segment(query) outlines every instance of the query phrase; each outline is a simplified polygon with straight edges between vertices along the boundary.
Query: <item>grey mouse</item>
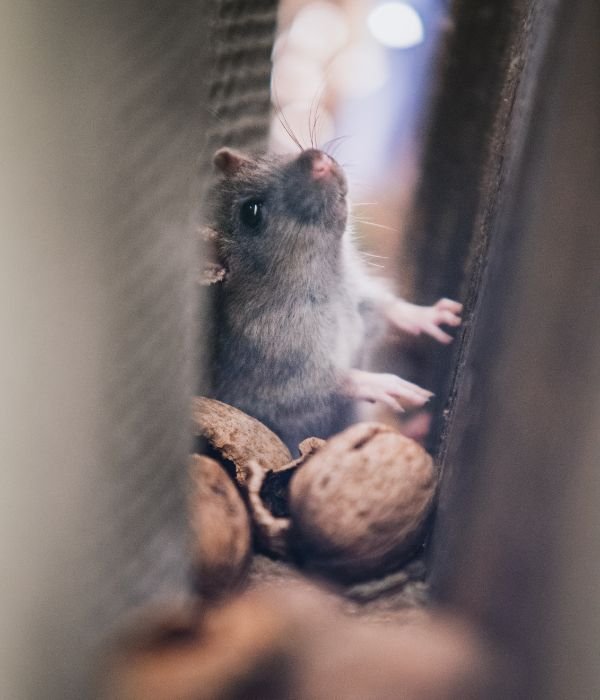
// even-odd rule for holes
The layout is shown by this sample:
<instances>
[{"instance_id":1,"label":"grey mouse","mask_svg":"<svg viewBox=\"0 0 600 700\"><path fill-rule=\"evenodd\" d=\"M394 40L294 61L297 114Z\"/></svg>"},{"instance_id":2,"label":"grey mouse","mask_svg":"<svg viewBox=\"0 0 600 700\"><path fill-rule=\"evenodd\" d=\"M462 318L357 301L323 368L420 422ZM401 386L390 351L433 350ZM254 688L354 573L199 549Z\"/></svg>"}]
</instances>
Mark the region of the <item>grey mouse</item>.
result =
<instances>
[{"instance_id":1,"label":"grey mouse","mask_svg":"<svg viewBox=\"0 0 600 700\"><path fill-rule=\"evenodd\" d=\"M218 313L212 395L256 417L277 433L295 455L300 441L310 436L327 438L355 421L357 401L381 401L395 410L424 405L433 394L394 375L363 371L365 353L383 320L411 334L427 333L444 344L453 340L439 325L460 326L462 305L446 298L429 307L413 305L393 295L380 281L370 276L353 242L348 220L348 188L344 171L332 157L317 149L304 150L297 156L251 155L223 147L213 157L218 175L209 198L217 256L226 271L218 286Z\"/></svg>"}]
</instances>

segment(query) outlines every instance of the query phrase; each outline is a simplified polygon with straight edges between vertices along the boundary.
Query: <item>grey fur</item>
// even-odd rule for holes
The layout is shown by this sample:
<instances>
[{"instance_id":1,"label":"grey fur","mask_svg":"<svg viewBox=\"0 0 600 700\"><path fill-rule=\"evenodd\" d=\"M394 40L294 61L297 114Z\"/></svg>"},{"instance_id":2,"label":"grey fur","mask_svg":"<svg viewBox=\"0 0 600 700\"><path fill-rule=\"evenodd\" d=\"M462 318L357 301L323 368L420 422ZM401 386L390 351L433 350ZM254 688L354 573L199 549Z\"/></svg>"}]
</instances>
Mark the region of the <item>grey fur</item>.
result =
<instances>
[{"instance_id":1,"label":"grey fur","mask_svg":"<svg viewBox=\"0 0 600 700\"><path fill-rule=\"evenodd\" d=\"M214 396L249 413L270 426L295 453L299 442L309 436L327 437L352 422L355 404L341 390L345 372L359 364L365 340L365 300L375 293L347 230L346 178L336 163L328 177L316 179L311 175L312 162L320 152L304 151L297 158L268 155L253 157L223 149L214 156L220 174L212 192L213 218L211 225L218 232L217 253L227 270L226 279L219 287L214 386ZM254 230L241 223L240 208L250 199L263 201L263 224Z\"/></svg>"}]
</instances>

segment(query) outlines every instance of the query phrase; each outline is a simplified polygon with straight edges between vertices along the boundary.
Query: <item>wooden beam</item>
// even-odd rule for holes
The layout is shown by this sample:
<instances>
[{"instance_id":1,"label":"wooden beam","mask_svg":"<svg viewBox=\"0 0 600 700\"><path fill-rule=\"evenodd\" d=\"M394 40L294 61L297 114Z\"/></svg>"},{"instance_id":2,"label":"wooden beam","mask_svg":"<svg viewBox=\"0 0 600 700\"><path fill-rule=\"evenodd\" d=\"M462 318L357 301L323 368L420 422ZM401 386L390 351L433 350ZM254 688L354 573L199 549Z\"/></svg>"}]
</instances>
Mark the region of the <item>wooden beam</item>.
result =
<instances>
[{"instance_id":1,"label":"wooden beam","mask_svg":"<svg viewBox=\"0 0 600 700\"><path fill-rule=\"evenodd\" d=\"M514 698L598 698L600 683L596 654L600 630L598 610L600 574L595 549L600 538L598 450L600 373L600 325L597 318L600 295L600 136L600 8L594 0L580 0L563 6L548 58L534 90L533 113L520 140L526 145L499 187L485 190L501 196L486 224L487 254L471 309L469 339L462 347L452 412L443 440L443 479L432 550L432 581L437 597L475 618L516 661ZM529 3L541 11L542 3ZM506 158L512 159L509 142Z\"/></svg>"}]
</instances>

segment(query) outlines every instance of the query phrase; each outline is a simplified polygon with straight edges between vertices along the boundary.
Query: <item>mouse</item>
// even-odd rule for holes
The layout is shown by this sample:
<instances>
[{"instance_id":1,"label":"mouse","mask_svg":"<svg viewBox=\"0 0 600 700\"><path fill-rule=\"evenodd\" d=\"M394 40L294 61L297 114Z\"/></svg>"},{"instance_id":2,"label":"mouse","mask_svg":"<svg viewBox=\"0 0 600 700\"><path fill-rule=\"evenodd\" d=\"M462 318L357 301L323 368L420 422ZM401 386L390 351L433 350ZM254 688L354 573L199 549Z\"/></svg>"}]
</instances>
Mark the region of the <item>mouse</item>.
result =
<instances>
[{"instance_id":1,"label":"mouse","mask_svg":"<svg viewBox=\"0 0 600 700\"><path fill-rule=\"evenodd\" d=\"M212 375L212 396L260 420L281 438L295 456L300 442L308 437L328 438L356 421L359 402L381 402L397 412L427 404L433 393L393 374L372 372L364 369L375 338L379 337L387 324L413 335L427 334L442 343L451 343L452 337L442 326L459 327L462 304L443 298L430 306L418 306L396 296L383 281L371 275L354 241L349 220L350 203L347 178L342 167L332 156L316 148L303 149L298 155L254 154L223 146L213 156L215 175L209 194L208 227L220 268L215 283L217 317Z\"/></svg>"}]
</instances>

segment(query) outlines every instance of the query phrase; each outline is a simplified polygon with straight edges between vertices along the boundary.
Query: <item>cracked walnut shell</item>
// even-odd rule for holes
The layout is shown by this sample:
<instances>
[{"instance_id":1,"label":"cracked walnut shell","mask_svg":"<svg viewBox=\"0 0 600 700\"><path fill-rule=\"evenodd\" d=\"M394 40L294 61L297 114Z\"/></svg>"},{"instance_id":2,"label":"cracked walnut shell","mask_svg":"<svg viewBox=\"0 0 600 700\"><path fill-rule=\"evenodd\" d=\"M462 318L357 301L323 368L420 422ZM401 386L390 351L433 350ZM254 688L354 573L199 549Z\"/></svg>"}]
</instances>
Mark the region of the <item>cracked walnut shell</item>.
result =
<instances>
[{"instance_id":1,"label":"cracked walnut shell","mask_svg":"<svg viewBox=\"0 0 600 700\"><path fill-rule=\"evenodd\" d=\"M292 459L290 452L281 440L261 422L234 407L214 399L203 397L195 397L192 406L192 417L196 435L204 437L221 458L234 464L238 481L243 485L247 465L250 460L255 459L262 469L276 471L289 463Z\"/></svg>"}]
</instances>

